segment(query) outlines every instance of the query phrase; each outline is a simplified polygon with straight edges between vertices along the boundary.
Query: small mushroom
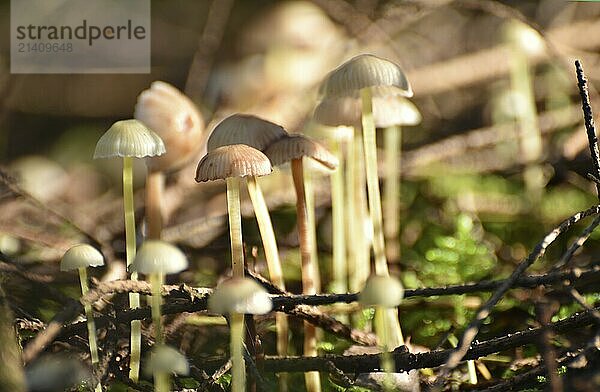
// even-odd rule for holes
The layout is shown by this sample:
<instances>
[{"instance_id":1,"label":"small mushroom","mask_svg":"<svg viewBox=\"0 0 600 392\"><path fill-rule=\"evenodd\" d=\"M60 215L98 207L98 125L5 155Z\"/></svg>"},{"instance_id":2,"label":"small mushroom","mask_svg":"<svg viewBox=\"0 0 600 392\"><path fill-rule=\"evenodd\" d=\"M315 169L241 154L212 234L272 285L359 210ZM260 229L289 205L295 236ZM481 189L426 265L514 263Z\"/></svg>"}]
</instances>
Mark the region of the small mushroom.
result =
<instances>
[{"instance_id":1,"label":"small mushroom","mask_svg":"<svg viewBox=\"0 0 600 392\"><path fill-rule=\"evenodd\" d=\"M165 145L167 152L162 155L146 159L149 170L146 182L146 218L148 238L153 239L160 239L163 220L162 204L165 174L179 169L199 154L205 145L204 141L206 137L204 121L197 108L189 98L170 84L155 80L148 89L143 91L138 97L134 113L134 118L142 122L160 136Z\"/></svg>"},{"instance_id":2,"label":"small mushroom","mask_svg":"<svg viewBox=\"0 0 600 392\"><path fill-rule=\"evenodd\" d=\"M100 158L123 157L123 187L127 267L134 261L136 249L134 208L132 179L133 175L132 166L132 157L141 158L157 156L165 153L165 147L160 137L136 119L116 121L98 141L94 153L94 159ZM139 368L141 348L141 324L139 320L133 320L131 324L131 345L130 378L137 383L139 376ZM130 308L139 308L139 294L130 294ZM131 274L131 280L137 280L137 272Z\"/></svg>"},{"instance_id":3,"label":"small mushroom","mask_svg":"<svg viewBox=\"0 0 600 392\"><path fill-rule=\"evenodd\" d=\"M177 273L186 269L188 265L187 257L176 247L163 241L157 240L147 240L142 245L137 253L134 261L131 266L131 270L148 275L152 290L152 315L155 332L155 341L160 344L164 342L162 331L161 312L160 308L162 301L161 289L164 282L164 275L169 274Z\"/></svg>"},{"instance_id":4,"label":"small mushroom","mask_svg":"<svg viewBox=\"0 0 600 392\"><path fill-rule=\"evenodd\" d=\"M189 363L184 355L174 348L163 344L158 344L153 349L150 355L147 363L145 367L145 373L154 376L154 386L156 392L167 392L171 390L170 374L175 374L185 376L189 374Z\"/></svg>"},{"instance_id":5,"label":"small mushroom","mask_svg":"<svg viewBox=\"0 0 600 392\"><path fill-rule=\"evenodd\" d=\"M258 315L270 312L272 308L272 302L266 290L252 279L241 277L234 277L223 282L217 287L209 298L208 303L208 309L212 312L230 315L230 347L232 362L232 392L246 392L246 387L245 362L243 356L244 326L244 314L254 314Z\"/></svg>"},{"instance_id":6,"label":"small mushroom","mask_svg":"<svg viewBox=\"0 0 600 392\"><path fill-rule=\"evenodd\" d=\"M289 135L271 144L265 151L274 167L291 161L292 174L297 200L296 205L300 250L303 294L315 294L320 291L320 280L317 261L312 258L316 244L313 243L313 238L309 233L308 213L306 203L306 193L304 184L303 165L302 159L306 157L311 158L332 171L338 166L338 159L320 144L302 135ZM317 356L316 342L316 329L312 324L304 322L304 356ZM308 392L320 390L319 372L308 372L305 377Z\"/></svg>"},{"instance_id":7,"label":"small mushroom","mask_svg":"<svg viewBox=\"0 0 600 392\"><path fill-rule=\"evenodd\" d=\"M394 324L393 319L390 317L394 312L397 316L396 307L402 302L404 295L404 289L399 280L391 276L371 275L367 281L363 289L359 295L359 303L364 306L375 306L375 331L378 337L382 351L381 363L384 371L389 374L395 372L395 366L393 358L390 354L390 350L397 348L397 339L393 337L394 332L392 328ZM392 391L391 380L384 380L384 389L387 391Z\"/></svg>"},{"instance_id":8,"label":"small mushroom","mask_svg":"<svg viewBox=\"0 0 600 392\"><path fill-rule=\"evenodd\" d=\"M87 244L80 244L72 247L65 252L60 264L60 270L65 271L78 270L82 296L88 292L87 269L89 267L104 266L104 259L101 253L95 248ZM92 365L96 367L99 361L95 324L91 304L85 304L84 308L87 321L88 337ZM96 385L96 391L102 391L100 384Z\"/></svg>"},{"instance_id":9,"label":"small mushroom","mask_svg":"<svg viewBox=\"0 0 600 392\"><path fill-rule=\"evenodd\" d=\"M198 165L195 178L197 182L202 182L212 180L225 179L227 183L227 201L230 231L233 277L244 277L244 259L241 226L240 197L239 198L240 178L250 176L263 176L271 173L272 169L269 159L259 150L243 144L236 144L215 148L202 158Z\"/></svg>"}]
</instances>

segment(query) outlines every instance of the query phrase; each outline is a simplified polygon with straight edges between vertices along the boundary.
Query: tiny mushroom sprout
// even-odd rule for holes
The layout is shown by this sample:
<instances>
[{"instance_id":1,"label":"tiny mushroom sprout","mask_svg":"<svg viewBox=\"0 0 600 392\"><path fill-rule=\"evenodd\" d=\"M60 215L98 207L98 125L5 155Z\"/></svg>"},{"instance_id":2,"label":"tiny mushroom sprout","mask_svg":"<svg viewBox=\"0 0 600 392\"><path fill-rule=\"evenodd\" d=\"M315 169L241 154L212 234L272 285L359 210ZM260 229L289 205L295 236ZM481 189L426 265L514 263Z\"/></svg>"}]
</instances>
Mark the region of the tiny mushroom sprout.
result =
<instances>
[{"instance_id":1,"label":"tiny mushroom sprout","mask_svg":"<svg viewBox=\"0 0 600 392\"><path fill-rule=\"evenodd\" d=\"M252 279L243 277L234 277L223 282L216 288L208 300L208 309L212 312L230 315L230 347L232 362L232 392L244 392L246 389L245 361L243 355L244 325L244 314L254 314L258 315L270 312L272 308L272 301L266 290Z\"/></svg>"},{"instance_id":2,"label":"tiny mushroom sprout","mask_svg":"<svg viewBox=\"0 0 600 392\"><path fill-rule=\"evenodd\" d=\"M138 97L134 113L134 118L140 121L159 135L164 142L167 152L160 156L151 157L146 160L149 170L146 185L146 218L148 238L153 239L160 239L163 220L162 202L165 177L165 173L178 170L199 154L205 145L204 141L206 137L205 124L203 119L197 108L190 99L176 88L169 84L161 81L154 81L148 89L143 91Z\"/></svg>"},{"instance_id":3,"label":"tiny mushroom sprout","mask_svg":"<svg viewBox=\"0 0 600 392\"><path fill-rule=\"evenodd\" d=\"M154 375L156 392L167 392L171 390L170 375L174 373L175 374L184 376L189 374L189 364L185 356L174 348L163 344L159 344L154 347L151 353L148 361L145 367L145 373L149 375Z\"/></svg>"},{"instance_id":4,"label":"tiny mushroom sprout","mask_svg":"<svg viewBox=\"0 0 600 392\"><path fill-rule=\"evenodd\" d=\"M188 261L184 254L176 247L163 241L157 240L147 240L141 246L131 267L132 270L149 276L152 290L152 315L155 332L155 339L158 344L163 342L160 306L162 301L161 290L164 280L164 275L176 273L180 272L186 269L188 265Z\"/></svg>"},{"instance_id":5,"label":"tiny mushroom sprout","mask_svg":"<svg viewBox=\"0 0 600 392\"><path fill-rule=\"evenodd\" d=\"M371 275L368 279L363 289L359 295L359 302L364 306L375 306L375 331L382 347L382 356L381 360L383 370L387 373L395 373L395 367L394 361L389 352L396 347L395 340L391 336L393 332L388 329L389 325L387 318L390 313L390 309L394 310L402 302L404 295L404 290L402 285L399 280L391 276L375 275ZM392 380L387 380L384 384L384 388L388 391L394 390L390 386Z\"/></svg>"},{"instance_id":6,"label":"tiny mushroom sprout","mask_svg":"<svg viewBox=\"0 0 600 392\"><path fill-rule=\"evenodd\" d=\"M240 178L250 176L261 176L270 174L272 169L269 159L259 150L243 144L235 144L215 148L202 158L198 165L195 178L197 182L202 182L212 180L225 179L227 183L227 203L229 220L233 277L244 277L244 259L241 226L241 217L239 192L240 186Z\"/></svg>"},{"instance_id":7,"label":"tiny mushroom sprout","mask_svg":"<svg viewBox=\"0 0 600 392\"><path fill-rule=\"evenodd\" d=\"M247 145L261 151L274 142L287 135L286 130L281 126L253 115L241 114L233 114L220 122L211 133L207 142L207 150L211 151L219 147L235 144ZM247 176L247 182L248 190L258 224L270 278L273 284L282 290L285 290L282 268L275 235L267 205L260 186L255 176ZM286 314L278 313L276 317L277 341L277 353L282 356L287 355L288 343L288 326Z\"/></svg>"},{"instance_id":8,"label":"tiny mushroom sprout","mask_svg":"<svg viewBox=\"0 0 600 392\"><path fill-rule=\"evenodd\" d=\"M126 253L127 267L132 263L136 253L135 224L133 194L133 182L132 157L141 158L157 156L165 153L165 145L159 136L136 119L116 121L104 134L97 143L94 154L94 158L100 158L123 157L123 183ZM139 369L141 346L141 324L139 320L133 320L131 324L131 344L130 377L133 381L137 381L139 377ZM130 308L139 308L139 294L133 292L130 296ZM131 273L131 280L137 280L137 273Z\"/></svg>"},{"instance_id":9,"label":"tiny mushroom sprout","mask_svg":"<svg viewBox=\"0 0 600 392\"><path fill-rule=\"evenodd\" d=\"M304 294L316 294L320 289L320 280L317 261L313 259L315 245L313 241L313 237L309 234L308 212L306 204L306 193L304 184L303 165L302 159L306 157L311 158L332 171L338 166L338 159L320 144L302 135L296 134L282 138L270 145L264 152L275 166L291 161L292 174L297 200L296 206L301 260L302 285ZM304 322L304 355L317 356L316 339L316 329L312 324ZM309 372L305 375L307 390L312 391L320 390L319 372Z\"/></svg>"}]
</instances>

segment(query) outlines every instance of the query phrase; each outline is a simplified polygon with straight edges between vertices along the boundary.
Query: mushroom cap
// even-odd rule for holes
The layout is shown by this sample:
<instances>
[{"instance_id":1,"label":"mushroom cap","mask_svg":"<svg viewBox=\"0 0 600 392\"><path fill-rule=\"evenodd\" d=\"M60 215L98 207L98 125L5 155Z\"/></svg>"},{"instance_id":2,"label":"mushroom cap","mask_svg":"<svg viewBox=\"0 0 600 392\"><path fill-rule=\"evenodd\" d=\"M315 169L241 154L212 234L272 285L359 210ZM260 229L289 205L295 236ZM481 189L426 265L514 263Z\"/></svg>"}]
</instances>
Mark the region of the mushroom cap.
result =
<instances>
[{"instance_id":1,"label":"mushroom cap","mask_svg":"<svg viewBox=\"0 0 600 392\"><path fill-rule=\"evenodd\" d=\"M60 263L60 271L68 271L77 269L104 265L104 259L102 254L94 247L88 244L78 244L67 250L63 256Z\"/></svg>"},{"instance_id":2,"label":"mushroom cap","mask_svg":"<svg viewBox=\"0 0 600 392\"><path fill-rule=\"evenodd\" d=\"M373 114L375 126L380 128L395 125L417 125L422 119L421 115L415 105L407 99L398 95L378 95L373 96ZM315 109L314 116L315 121L320 124L330 126L340 126L342 125L360 127L362 104L360 98L350 97L325 97L318 105Z\"/></svg>"},{"instance_id":3,"label":"mushroom cap","mask_svg":"<svg viewBox=\"0 0 600 392\"><path fill-rule=\"evenodd\" d=\"M411 87L406 76L399 66L390 61L368 54L361 54L349 60L328 74L319 89L320 95L329 97L334 96L355 96L357 92L366 87L385 86L392 86L398 88L400 93L408 98L413 95Z\"/></svg>"},{"instance_id":4,"label":"mushroom cap","mask_svg":"<svg viewBox=\"0 0 600 392\"><path fill-rule=\"evenodd\" d=\"M249 278L231 278L218 285L208 300L208 307L210 311L222 314L234 313L245 314L265 314L271 311L272 307L272 302L266 290L256 282Z\"/></svg>"},{"instance_id":5,"label":"mushroom cap","mask_svg":"<svg viewBox=\"0 0 600 392\"><path fill-rule=\"evenodd\" d=\"M149 357L149 359L145 367L146 374L150 375L156 372L173 373L180 375L189 375L189 363L184 355L174 348L166 345L159 345L153 349Z\"/></svg>"},{"instance_id":6,"label":"mushroom cap","mask_svg":"<svg viewBox=\"0 0 600 392\"><path fill-rule=\"evenodd\" d=\"M164 143L167 151L165 154L147 159L148 168L153 171L167 171L179 169L196 156L204 146L203 141L205 137L205 124L203 118L194 104L188 97L170 84L160 81L154 81L148 89L143 91L138 97L134 113L134 118L140 121L160 136Z\"/></svg>"},{"instance_id":7,"label":"mushroom cap","mask_svg":"<svg viewBox=\"0 0 600 392\"><path fill-rule=\"evenodd\" d=\"M188 261L184 254L175 246L166 242L158 240L146 240L138 250L135 258L131 266L131 270L146 274L156 273L167 274L176 273L186 269L188 265Z\"/></svg>"},{"instance_id":8,"label":"mushroom cap","mask_svg":"<svg viewBox=\"0 0 600 392\"><path fill-rule=\"evenodd\" d=\"M156 133L149 129L139 121L134 119L116 121L101 137L97 143L94 154L94 159L99 158L122 157L135 157L140 158L161 155L165 153L165 146L162 140Z\"/></svg>"},{"instance_id":9,"label":"mushroom cap","mask_svg":"<svg viewBox=\"0 0 600 392\"><path fill-rule=\"evenodd\" d=\"M224 119L214 128L207 141L207 149L209 152L219 147L236 144L244 144L262 151L273 142L287 135L286 130L281 126L253 115L239 114L234 114Z\"/></svg>"},{"instance_id":10,"label":"mushroom cap","mask_svg":"<svg viewBox=\"0 0 600 392\"><path fill-rule=\"evenodd\" d=\"M268 157L260 151L254 148L244 144L235 144L219 147L209 151L201 160L198 165L196 173L196 182L202 182L211 180L224 179L231 177L260 176L267 175L273 171Z\"/></svg>"},{"instance_id":11,"label":"mushroom cap","mask_svg":"<svg viewBox=\"0 0 600 392\"><path fill-rule=\"evenodd\" d=\"M398 279L392 276L372 275L367 280L365 285L359 296L359 301L362 305L369 306L381 306L387 308L392 308L397 306L401 303L404 296L404 288Z\"/></svg>"},{"instance_id":12,"label":"mushroom cap","mask_svg":"<svg viewBox=\"0 0 600 392\"><path fill-rule=\"evenodd\" d=\"M512 20L505 25L504 30L505 39L517 47L524 52L530 55L537 55L544 52L546 45L544 40L540 33L529 25L520 21Z\"/></svg>"},{"instance_id":13,"label":"mushroom cap","mask_svg":"<svg viewBox=\"0 0 600 392\"><path fill-rule=\"evenodd\" d=\"M272 144L265 150L265 155L270 159L272 166L277 166L295 159L299 159L303 157L312 158L329 169L334 170L339 164L337 157L330 152L319 143L303 135L295 134L280 139Z\"/></svg>"}]
</instances>

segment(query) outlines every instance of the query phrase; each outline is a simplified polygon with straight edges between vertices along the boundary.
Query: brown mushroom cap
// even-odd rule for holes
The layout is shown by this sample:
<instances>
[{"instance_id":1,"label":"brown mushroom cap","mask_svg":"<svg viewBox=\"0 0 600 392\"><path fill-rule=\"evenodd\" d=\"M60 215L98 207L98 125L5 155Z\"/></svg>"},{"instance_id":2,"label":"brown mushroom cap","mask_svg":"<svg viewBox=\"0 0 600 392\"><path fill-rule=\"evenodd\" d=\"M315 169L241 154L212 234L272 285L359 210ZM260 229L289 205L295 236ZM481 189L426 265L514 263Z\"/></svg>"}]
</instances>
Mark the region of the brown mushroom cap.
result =
<instances>
[{"instance_id":1,"label":"brown mushroom cap","mask_svg":"<svg viewBox=\"0 0 600 392\"><path fill-rule=\"evenodd\" d=\"M393 86L398 88L404 96L410 97L413 93L410 85L406 76L399 66L390 61L368 54L362 54L351 59L329 73L321 85L319 91L320 95L329 97L336 96L355 96L357 91L367 87L382 86Z\"/></svg>"},{"instance_id":2,"label":"brown mushroom cap","mask_svg":"<svg viewBox=\"0 0 600 392\"><path fill-rule=\"evenodd\" d=\"M323 146L317 142L303 135L295 134L283 138L270 145L265 151L265 155L270 159L273 167L290 161L294 159L299 159L303 157L308 157L313 159L332 170L336 168L339 163L337 158Z\"/></svg>"},{"instance_id":3,"label":"brown mushroom cap","mask_svg":"<svg viewBox=\"0 0 600 392\"><path fill-rule=\"evenodd\" d=\"M283 127L271 122L252 115L238 114L234 114L221 121L214 129L208 138L207 147L209 152L219 147L235 144L245 144L261 151L271 144L275 141L287 135L287 133Z\"/></svg>"},{"instance_id":4,"label":"brown mushroom cap","mask_svg":"<svg viewBox=\"0 0 600 392\"><path fill-rule=\"evenodd\" d=\"M260 176L270 174L272 170L271 164L268 157L259 150L243 144L235 144L216 148L208 152L199 163L196 172L196 182L202 182L211 180L224 179L231 177Z\"/></svg>"},{"instance_id":5,"label":"brown mushroom cap","mask_svg":"<svg viewBox=\"0 0 600 392\"><path fill-rule=\"evenodd\" d=\"M161 137L166 147L167 153L161 156L147 159L149 170L156 171L177 170L199 154L206 136L204 121L195 105L187 96L168 83L157 81L152 83L150 88L144 91L139 95L135 108L134 117L156 133Z\"/></svg>"}]
</instances>

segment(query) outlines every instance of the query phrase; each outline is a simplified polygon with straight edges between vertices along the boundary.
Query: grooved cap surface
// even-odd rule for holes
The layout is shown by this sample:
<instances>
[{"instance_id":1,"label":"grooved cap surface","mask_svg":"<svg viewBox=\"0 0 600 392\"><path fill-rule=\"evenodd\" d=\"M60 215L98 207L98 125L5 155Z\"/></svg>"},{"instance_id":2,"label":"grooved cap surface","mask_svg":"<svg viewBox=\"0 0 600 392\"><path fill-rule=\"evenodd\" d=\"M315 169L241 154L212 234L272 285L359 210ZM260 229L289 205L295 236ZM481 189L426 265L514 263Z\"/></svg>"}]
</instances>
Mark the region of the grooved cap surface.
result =
<instances>
[{"instance_id":1,"label":"grooved cap surface","mask_svg":"<svg viewBox=\"0 0 600 392\"><path fill-rule=\"evenodd\" d=\"M122 157L135 157L139 158L157 156L165 153L165 146L161 138L139 121L135 119L116 121L101 137L97 143L94 154L94 159L99 158Z\"/></svg>"},{"instance_id":2,"label":"grooved cap surface","mask_svg":"<svg viewBox=\"0 0 600 392\"><path fill-rule=\"evenodd\" d=\"M205 139L205 126L204 121L197 108L189 98L172 85L159 81L154 81L150 88L142 92L138 97L134 113L134 117L160 136L164 143L167 153L147 160L150 170L157 171L175 170L184 165L199 154Z\"/></svg>"},{"instance_id":3,"label":"grooved cap surface","mask_svg":"<svg viewBox=\"0 0 600 392\"><path fill-rule=\"evenodd\" d=\"M404 73L399 66L390 61L368 54L362 54L349 60L328 74L320 87L319 92L321 96L355 96L357 91L367 87L382 86L393 86L399 89L402 95L409 97L413 95L411 87Z\"/></svg>"},{"instance_id":4,"label":"grooved cap surface","mask_svg":"<svg viewBox=\"0 0 600 392\"><path fill-rule=\"evenodd\" d=\"M222 314L234 313L245 314L265 314L271 311L272 307L272 302L266 290L256 282L249 278L231 278L218 285L208 300L208 307L210 311Z\"/></svg>"},{"instance_id":5,"label":"grooved cap surface","mask_svg":"<svg viewBox=\"0 0 600 392\"><path fill-rule=\"evenodd\" d=\"M221 179L232 177L259 176L270 174L272 170L271 164L268 157L260 151L245 144L236 144L234 145L228 145L216 148L208 152L199 163L196 172L196 181L199 182Z\"/></svg>"},{"instance_id":6,"label":"grooved cap surface","mask_svg":"<svg viewBox=\"0 0 600 392\"><path fill-rule=\"evenodd\" d=\"M299 159L303 157L311 158L332 170L336 168L339 163L337 158L323 146L317 142L303 135L296 134L290 135L277 141L272 144L265 150L265 154L270 159L273 166L277 166L295 159Z\"/></svg>"},{"instance_id":7,"label":"grooved cap surface","mask_svg":"<svg viewBox=\"0 0 600 392\"><path fill-rule=\"evenodd\" d=\"M363 289L359 294L359 301L362 305L369 306L381 306L387 308L397 307L401 303L404 296L404 288L398 279L391 276L371 275L368 279Z\"/></svg>"},{"instance_id":8,"label":"grooved cap surface","mask_svg":"<svg viewBox=\"0 0 600 392\"><path fill-rule=\"evenodd\" d=\"M158 240L146 240L138 250L135 258L129 269L145 274L157 273L166 274L176 273L186 269L188 265L188 261L184 254L175 246L166 242Z\"/></svg>"},{"instance_id":9,"label":"grooved cap surface","mask_svg":"<svg viewBox=\"0 0 600 392\"><path fill-rule=\"evenodd\" d=\"M244 144L262 151L269 145L275 141L287 135L285 129L279 125L252 115L238 114L234 114L221 121L214 129L208 138L207 147L209 152L219 147L236 144Z\"/></svg>"},{"instance_id":10,"label":"grooved cap surface","mask_svg":"<svg viewBox=\"0 0 600 392\"><path fill-rule=\"evenodd\" d=\"M104 265L104 259L102 254L95 248L87 244L78 244L67 250L63 256L60 263L60 271L67 271L94 266L100 266Z\"/></svg>"}]
</instances>

